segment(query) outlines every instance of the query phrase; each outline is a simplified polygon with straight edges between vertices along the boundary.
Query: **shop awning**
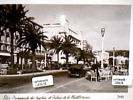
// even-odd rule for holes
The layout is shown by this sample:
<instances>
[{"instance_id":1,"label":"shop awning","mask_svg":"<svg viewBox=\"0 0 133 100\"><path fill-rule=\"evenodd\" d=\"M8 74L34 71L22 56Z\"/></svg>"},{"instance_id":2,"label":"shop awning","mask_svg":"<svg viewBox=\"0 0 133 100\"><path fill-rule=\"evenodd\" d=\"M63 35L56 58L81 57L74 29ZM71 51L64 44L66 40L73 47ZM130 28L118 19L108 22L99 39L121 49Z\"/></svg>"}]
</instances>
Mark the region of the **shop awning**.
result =
<instances>
[{"instance_id":1,"label":"shop awning","mask_svg":"<svg viewBox=\"0 0 133 100\"><path fill-rule=\"evenodd\" d=\"M11 56L11 54L9 53L2 53L1 51L0 56Z\"/></svg>"}]
</instances>

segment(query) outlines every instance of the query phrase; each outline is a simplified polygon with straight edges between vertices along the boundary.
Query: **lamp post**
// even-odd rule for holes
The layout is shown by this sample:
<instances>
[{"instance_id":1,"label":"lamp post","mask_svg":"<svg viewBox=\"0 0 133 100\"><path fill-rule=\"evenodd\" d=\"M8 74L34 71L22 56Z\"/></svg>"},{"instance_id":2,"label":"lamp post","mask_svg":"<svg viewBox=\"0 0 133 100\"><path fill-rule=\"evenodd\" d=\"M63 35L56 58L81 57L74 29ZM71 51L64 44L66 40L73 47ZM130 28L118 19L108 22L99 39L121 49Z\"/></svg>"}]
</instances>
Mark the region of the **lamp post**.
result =
<instances>
[{"instance_id":1,"label":"lamp post","mask_svg":"<svg viewBox=\"0 0 133 100\"><path fill-rule=\"evenodd\" d=\"M66 38L66 32L67 34L65 27L66 22L66 18L65 15L61 15L60 18L60 22L62 27L64 27L64 32L59 32L59 34L64 34Z\"/></svg>"},{"instance_id":2,"label":"lamp post","mask_svg":"<svg viewBox=\"0 0 133 100\"><path fill-rule=\"evenodd\" d=\"M64 26L66 22L66 20L65 15L61 15L60 18L61 25Z\"/></svg>"},{"instance_id":3,"label":"lamp post","mask_svg":"<svg viewBox=\"0 0 133 100\"><path fill-rule=\"evenodd\" d=\"M103 54L104 42L104 38L105 28L101 28L102 41L102 49L101 62L101 68L103 68Z\"/></svg>"},{"instance_id":4,"label":"lamp post","mask_svg":"<svg viewBox=\"0 0 133 100\"><path fill-rule=\"evenodd\" d=\"M113 68L115 65L115 48L113 46Z\"/></svg>"}]
</instances>

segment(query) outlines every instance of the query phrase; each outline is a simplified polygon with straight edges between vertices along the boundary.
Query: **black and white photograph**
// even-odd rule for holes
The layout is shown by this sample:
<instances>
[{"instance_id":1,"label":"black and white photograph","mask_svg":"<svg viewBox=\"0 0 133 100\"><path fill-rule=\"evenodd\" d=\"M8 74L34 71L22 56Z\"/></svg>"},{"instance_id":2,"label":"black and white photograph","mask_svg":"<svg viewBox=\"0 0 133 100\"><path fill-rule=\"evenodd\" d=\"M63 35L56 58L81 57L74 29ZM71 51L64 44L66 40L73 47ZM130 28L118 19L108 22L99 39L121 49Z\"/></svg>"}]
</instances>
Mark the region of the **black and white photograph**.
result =
<instances>
[{"instance_id":1,"label":"black and white photograph","mask_svg":"<svg viewBox=\"0 0 133 100\"><path fill-rule=\"evenodd\" d=\"M0 7L0 93L128 93L128 86L116 86L112 85L112 75L129 76L129 65L130 43L130 35L131 13L131 5L95 5L83 4L85 5L77 4L78 5L71 4L57 5L43 4L1 4ZM32 80L38 77L42 77L42 80L33 81L35 80ZM51 77L48 79L44 77L50 76Z\"/></svg>"}]
</instances>

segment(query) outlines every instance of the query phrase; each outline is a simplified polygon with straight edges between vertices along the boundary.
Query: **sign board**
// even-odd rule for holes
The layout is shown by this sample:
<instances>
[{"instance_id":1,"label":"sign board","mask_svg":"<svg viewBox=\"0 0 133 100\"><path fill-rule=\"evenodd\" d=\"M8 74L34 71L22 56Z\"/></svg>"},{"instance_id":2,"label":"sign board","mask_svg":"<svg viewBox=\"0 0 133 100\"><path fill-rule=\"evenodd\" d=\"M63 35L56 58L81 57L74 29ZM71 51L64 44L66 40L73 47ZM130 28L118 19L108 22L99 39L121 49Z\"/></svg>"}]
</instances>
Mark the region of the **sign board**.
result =
<instances>
[{"instance_id":1,"label":"sign board","mask_svg":"<svg viewBox=\"0 0 133 100\"><path fill-rule=\"evenodd\" d=\"M132 84L132 77L130 76L123 76L117 75L113 75L112 80L112 85L123 86L131 86Z\"/></svg>"},{"instance_id":2,"label":"sign board","mask_svg":"<svg viewBox=\"0 0 133 100\"><path fill-rule=\"evenodd\" d=\"M52 75L48 75L46 76L34 77L32 78L32 82L33 88L37 88L42 87L49 86L53 85L53 76Z\"/></svg>"}]
</instances>

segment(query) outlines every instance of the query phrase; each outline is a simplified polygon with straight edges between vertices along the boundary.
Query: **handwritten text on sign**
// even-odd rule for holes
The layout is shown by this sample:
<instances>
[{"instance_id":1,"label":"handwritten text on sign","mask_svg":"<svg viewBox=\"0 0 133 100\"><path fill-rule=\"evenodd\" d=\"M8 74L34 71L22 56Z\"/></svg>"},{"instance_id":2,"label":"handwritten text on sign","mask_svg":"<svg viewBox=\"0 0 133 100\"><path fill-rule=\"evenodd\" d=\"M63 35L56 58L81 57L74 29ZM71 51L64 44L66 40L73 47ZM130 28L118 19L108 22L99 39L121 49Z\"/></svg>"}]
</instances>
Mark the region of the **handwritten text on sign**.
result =
<instances>
[{"instance_id":1,"label":"handwritten text on sign","mask_svg":"<svg viewBox=\"0 0 133 100\"><path fill-rule=\"evenodd\" d=\"M32 82L33 88L44 87L45 86L49 86L53 85L53 76L51 75L46 75L48 76L44 76L36 77L32 78Z\"/></svg>"},{"instance_id":2,"label":"handwritten text on sign","mask_svg":"<svg viewBox=\"0 0 133 100\"><path fill-rule=\"evenodd\" d=\"M123 76L117 75L113 75L112 80L112 85L115 85L124 86L122 85L126 86L130 86L132 83L132 77L130 76Z\"/></svg>"}]
</instances>

